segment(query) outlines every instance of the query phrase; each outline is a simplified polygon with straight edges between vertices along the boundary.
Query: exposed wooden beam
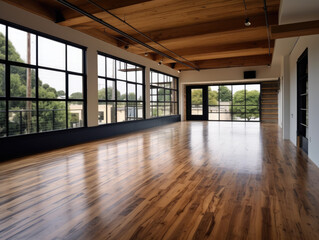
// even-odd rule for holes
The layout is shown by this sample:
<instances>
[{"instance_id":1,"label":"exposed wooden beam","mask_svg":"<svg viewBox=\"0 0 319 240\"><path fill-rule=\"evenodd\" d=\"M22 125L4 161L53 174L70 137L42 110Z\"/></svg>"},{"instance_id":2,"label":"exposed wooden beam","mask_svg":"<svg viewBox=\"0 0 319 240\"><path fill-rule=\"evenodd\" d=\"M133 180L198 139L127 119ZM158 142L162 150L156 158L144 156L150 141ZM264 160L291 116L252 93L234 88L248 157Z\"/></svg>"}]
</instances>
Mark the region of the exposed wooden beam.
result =
<instances>
[{"instance_id":1,"label":"exposed wooden beam","mask_svg":"<svg viewBox=\"0 0 319 240\"><path fill-rule=\"evenodd\" d=\"M258 41L254 42L248 42L232 44L218 45L210 46L206 46L195 48L190 48L175 50L173 51L191 61L202 60L213 59L224 58L244 56L259 55L267 54L269 50L267 41ZM169 59L164 59L163 63L172 63L173 61ZM273 49L274 45L274 41L271 41L271 48ZM158 58L157 60L162 60Z\"/></svg>"},{"instance_id":2,"label":"exposed wooden beam","mask_svg":"<svg viewBox=\"0 0 319 240\"><path fill-rule=\"evenodd\" d=\"M125 7L150 1L152 0L120 0L122 1L116 0L109 0L107 1L96 1L99 5L108 10L113 10L119 8ZM62 22L59 22L60 25L65 26L72 26L88 22L88 18L84 16L80 15L74 16L72 15L72 11L74 15L74 11L69 9L65 9L64 13L63 11L66 20ZM105 12L98 8L94 7L95 8L88 12L99 18L105 17ZM83 5L83 4L79 6L81 8L87 11L87 8L92 8L93 5L88 3L88 4Z\"/></svg>"},{"instance_id":3,"label":"exposed wooden beam","mask_svg":"<svg viewBox=\"0 0 319 240\"><path fill-rule=\"evenodd\" d=\"M49 4L47 4L42 1L41 2L36 0L31 1L11 0L2 0L12 5L38 15L47 19L54 21L56 21L56 12L57 10L52 8Z\"/></svg>"},{"instance_id":4,"label":"exposed wooden beam","mask_svg":"<svg viewBox=\"0 0 319 240\"><path fill-rule=\"evenodd\" d=\"M234 67L255 66L266 65L271 64L271 56L267 55L254 55L256 56L251 56L239 57L231 58L217 59L201 61L195 61L194 63L201 69L206 69L223 68ZM178 63L175 65L175 69L180 70L188 70L190 69Z\"/></svg>"},{"instance_id":5,"label":"exposed wooden beam","mask_svg":"<svg viewBox=\"0 0 319 240\"><path fill-rule=\"evenodd\" d=\"M231 18L217 21L204 23L189 25L175 28L163 29L156 31L145 33L148 36L154 40L159 42L162 41L176 39L182 39L188 37L192 37L198 35L202 35L216 33L235 31L241 30L245 30L248 28L244 26L244 17L234 17L236 18ZM250 28L255 28L265 26L265 18L263 14L258 15L249 17L252 24ZM277 24L278 17L277 13L269 13L269 24ZM139 35L134 35L134 37L140 40L150 42L143 37Z\"/></svg>"},{"instance_id":6,"label":"exposed wooden beam","mask_svg":"<svg viewBox=\"0 0 319 240\"><path fill-rule=\"evenodd\" d=\"M309 35L319 34L319 20L315 21L313 21L296 23L280 25L275 25L271 26L271 37L272 39L276 39L294 37Z\"/></svg>"}]
</instances>

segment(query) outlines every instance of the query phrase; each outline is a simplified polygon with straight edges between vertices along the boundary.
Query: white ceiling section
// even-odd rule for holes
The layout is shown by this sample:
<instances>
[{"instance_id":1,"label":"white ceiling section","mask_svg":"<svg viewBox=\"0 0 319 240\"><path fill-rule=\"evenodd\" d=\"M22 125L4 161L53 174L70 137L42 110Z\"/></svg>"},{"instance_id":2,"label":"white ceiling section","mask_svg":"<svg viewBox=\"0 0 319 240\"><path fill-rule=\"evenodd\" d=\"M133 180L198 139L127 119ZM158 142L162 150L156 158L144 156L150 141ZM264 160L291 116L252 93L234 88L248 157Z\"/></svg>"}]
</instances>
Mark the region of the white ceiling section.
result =
<instances>
[{"instance_id":1,"label":"white ceiling section","mask_svg":"<svg viewBox=\"0 0 319 240\"><path fill-rule=\"evenodd\" d=\"M318 20L319 18L319 0L281 0L279 12L279 24L285 24L298 22L309 21Z\"/></svg>"},{"instance_id":2,"label":"white ceiling section","mask_svg":"<svg viewBox=\"0 0 319 240\"><path fill-rule=\"evenodd\" d=\"M279 25L292 23L303 22L308 21L319 20L319 0L281 0L280 4L279 15ZM296 43L299 37L292 37L294 38L278 39L275 42L274 55L273 53L272 65L281 64L281 56L289 55Z\"/></svg>"}]
</instances>

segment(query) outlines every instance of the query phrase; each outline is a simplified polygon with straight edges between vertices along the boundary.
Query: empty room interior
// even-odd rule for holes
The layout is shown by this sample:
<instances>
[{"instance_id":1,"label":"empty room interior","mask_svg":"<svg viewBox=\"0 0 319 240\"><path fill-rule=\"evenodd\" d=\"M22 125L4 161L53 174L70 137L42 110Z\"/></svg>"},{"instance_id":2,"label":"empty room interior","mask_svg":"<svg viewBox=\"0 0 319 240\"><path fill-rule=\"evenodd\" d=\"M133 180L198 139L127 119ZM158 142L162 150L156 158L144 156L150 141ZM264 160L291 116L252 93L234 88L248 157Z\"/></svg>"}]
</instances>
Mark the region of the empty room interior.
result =
<instances>
[{"instance_id":1,"label":"empty room interior","mask_svg":"<svg viewBox=\"0 0 319 240\"><path fill-rule=\"evenodd\" d=\"M319 0L314 0L96 0L0 0L0 239L93 239L127 240L132 239L217 239L262 239L319 240Z\"/></svg>"}]
</instances>

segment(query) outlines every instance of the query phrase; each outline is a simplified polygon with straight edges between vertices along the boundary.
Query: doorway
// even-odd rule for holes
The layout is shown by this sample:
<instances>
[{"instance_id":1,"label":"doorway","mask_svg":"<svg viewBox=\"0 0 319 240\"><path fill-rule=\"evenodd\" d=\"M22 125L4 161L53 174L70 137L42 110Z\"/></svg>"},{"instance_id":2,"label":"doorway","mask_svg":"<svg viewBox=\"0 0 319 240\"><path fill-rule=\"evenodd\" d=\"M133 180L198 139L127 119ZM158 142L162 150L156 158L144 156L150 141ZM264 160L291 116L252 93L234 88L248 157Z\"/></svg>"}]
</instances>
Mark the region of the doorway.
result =
<instances>
[{"instance_id":1,"label":"doorway","mask_svg":"<svg viewBox=\"0 0 319 240\"><path fill-rule=\"evenodd\" d=\"M309 135L308 126L309 121L308 118L309 114L308 109L309 109L308 100L308 50L306 49L303 53L298 59L297 64L297 144L302 150L308 154L308 133Z\"/></svg>"},{"instance_id":2,"label":"doorway","mask_svg":"<svg viewBox=\"0 0 319 240\"><path fill-rule=\"evenodd\" d=\"M206 86L187 86L186 89L186 93L187 113L187 120L208 120L208 95L207 97L208 91L208 87Z\"/></svg>"}]
</instances>

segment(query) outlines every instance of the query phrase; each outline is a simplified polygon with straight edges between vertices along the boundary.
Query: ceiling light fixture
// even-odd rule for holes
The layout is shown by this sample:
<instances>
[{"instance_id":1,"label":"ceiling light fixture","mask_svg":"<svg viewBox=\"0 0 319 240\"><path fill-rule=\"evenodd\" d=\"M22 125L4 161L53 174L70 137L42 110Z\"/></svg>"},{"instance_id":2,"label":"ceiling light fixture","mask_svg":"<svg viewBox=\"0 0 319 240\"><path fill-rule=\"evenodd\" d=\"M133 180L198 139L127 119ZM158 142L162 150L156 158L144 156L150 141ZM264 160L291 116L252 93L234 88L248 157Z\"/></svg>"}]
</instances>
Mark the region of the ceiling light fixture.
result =
<instances>
[{"instance_id":1,"label":"ceiling light fixture","mask_svg":"<svg viewBox=\"0 0 319 240\"><path fill-rule=\"evenodd\" d=\"M147 51L146 53L145 51L144 56L147 57L148 55Z\"/></svg>"},{"instance_id":2,"label":"ceiling light fixture","mask_svg":"<svg viewBox=\"0 0 319 240\"><path fill-rule=\"evenodd\" d=\"M129 45L125 45L124 48L126 51L129 47Z\"/></svg>"},{"instance_id":3,"label":"ceiling light fixture","mask_svg":"<svg viewBox=\"0 0 319 240\"><path fill-rule=\"evenodd\" d=\"M245 21L245 26L247 27L251 26L251 21L250 23L248 16Z\"/></svg>"},{"instance_id":4,"label":"ceiling light fixture","mask_svg":"<svg viewBox=\"0 0 319 240\"><path fill-rule=\"evenodd\" d=\"M178 70L178 73L181 73L181 70Z\"/></svg>"},{"instance_id":5,"label":"ceiling light fixture","mask_svg":"<svg viewBox=\"0 0 319 240\"><path fill-rule=\"evenodd\" d=\"M158 62L158 65L162 65L163 60L162 62L162 60Z\"/></svg>"},{"instance_id":6,"label":"ceiling light fixture","mask_svg":"<svg viewBox=\"0 0 319 240\"><path fill-rule=\"evenodd\" d=\"M251 26L251 23L248 16L247 15L247 9L245 0L243 0L244 8L245 18L246 16L244 25L247 27Z\"/></svg>"}]
</instances>

